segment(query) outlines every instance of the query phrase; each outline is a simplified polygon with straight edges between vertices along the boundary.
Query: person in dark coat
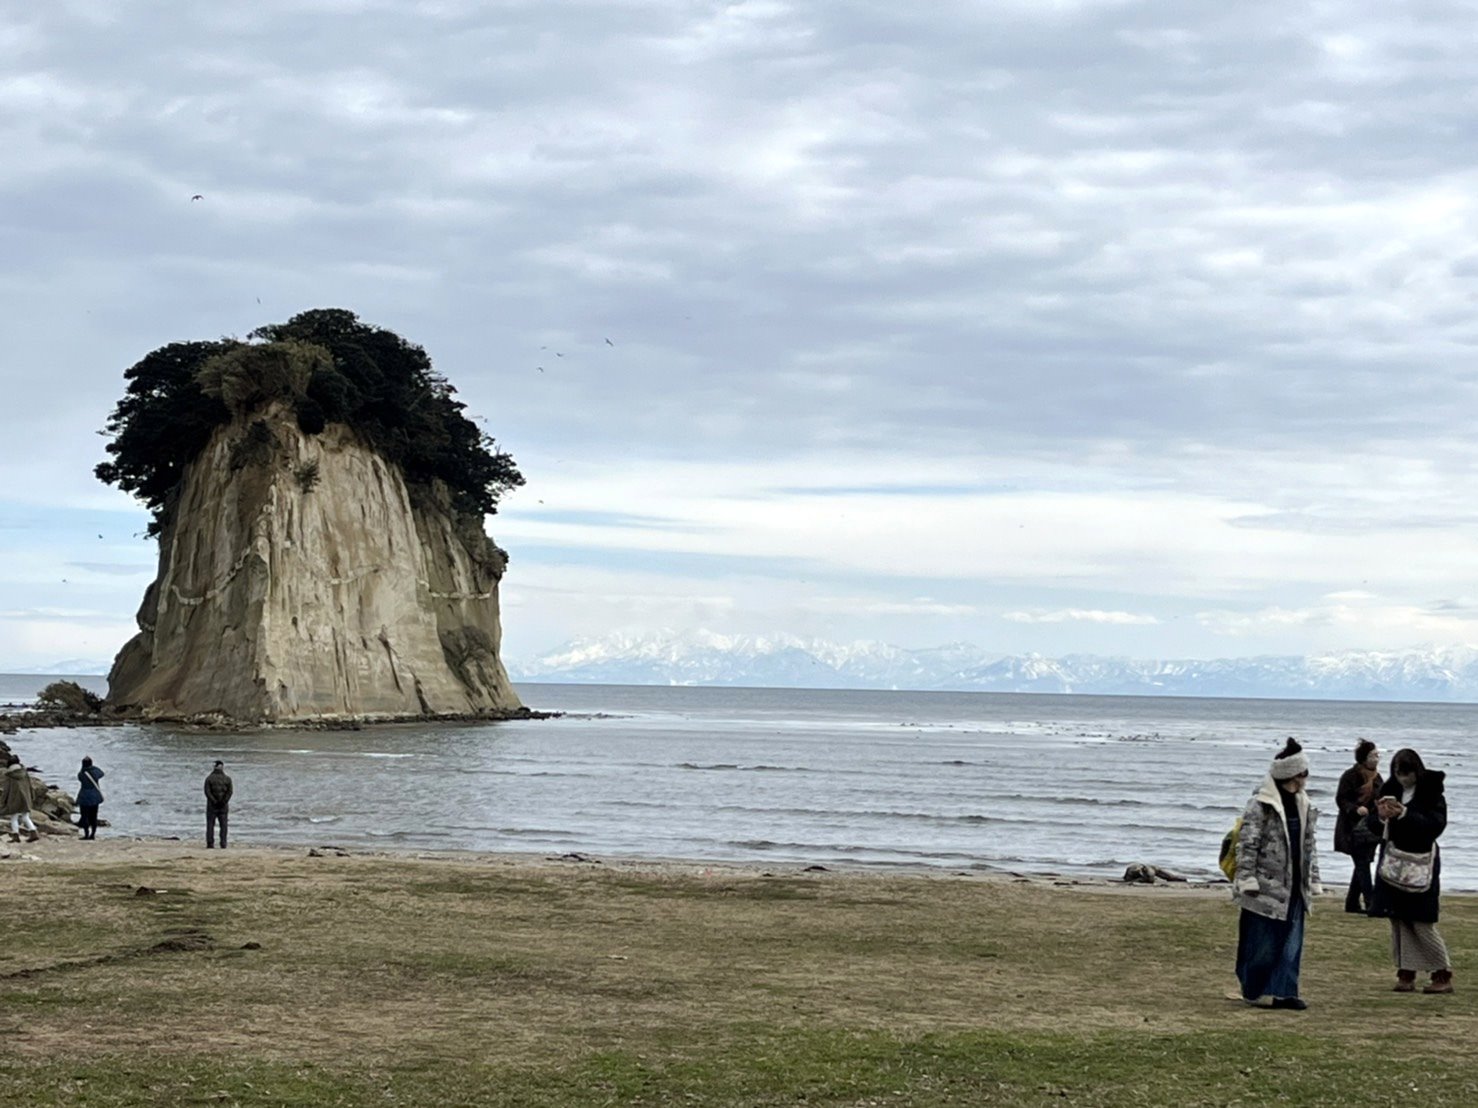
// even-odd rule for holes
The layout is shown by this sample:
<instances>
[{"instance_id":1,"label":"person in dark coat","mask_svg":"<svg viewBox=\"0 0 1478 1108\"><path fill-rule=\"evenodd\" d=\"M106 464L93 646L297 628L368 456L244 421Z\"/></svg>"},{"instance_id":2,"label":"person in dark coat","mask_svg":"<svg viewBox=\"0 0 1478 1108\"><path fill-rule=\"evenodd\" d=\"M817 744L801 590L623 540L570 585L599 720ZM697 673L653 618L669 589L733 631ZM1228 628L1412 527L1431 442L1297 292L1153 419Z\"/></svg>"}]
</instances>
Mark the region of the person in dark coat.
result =
<instances>
[{"instance_id":1,"label":"person in dark coat","mask_svg":"<svg viewBox=\"0 0 1478 1108\"><path fill-rule=\"evenodd\" d=\"M1384 783L1378 769L1379 753L1374 743L1363 739L1356 745L1354 764L1341 775L1336 792L1337 814L1334 833L1334 850L1352 857L1353 871L1345 901L1345 911L1353 913L1369 912L1372 893L1371 865L1377 845L1372 835L1364 833L1364 822L1373 808L1375 799Z\"/></svg>"},{"instance_id":2,"label":"person in dark coat","mask_svg":"<svg viewBox=\"0 0 1478 1108\"><path fill-rule=\"evenodd\" d=\"M1391 920L1393 958L1397 968L1396 992L1414 992L1418 972L1430 971L1431 981L1422 991L1428 993L1453 993L1451 964L1447 949L1436 927L1439 916L1441 858L1437 850L1430 887L1425 892L1408 892L1390 886L1376 873L1370 915ZM1408 748L1398 751L1391 760L1391 778L1382 788L1366 823L1391 844L1405 851L1421 853L1434 849L1446 826L1445 773L1427 769L1416 751Z\"/></svg>"},{"instance_id":3,"label":"person in dark coat","mask_svg":"<svg viewBox=\"0 0 1478 1108\"><path fill-rule=\"evenodd\" d=\"M223 762L218 760L204 782L204 792L206 800L206 843L208 850L215 847L215 825L219 824L221 849L226 849L229 802L233 794L233 784L231 778L224 771Z\"/></svg>"},{"instance_id":4,"label":"person in dark coat","mask_svg":"<svg viewBox=\"0 0 1478 1108\"><path fill-rule=\"evenodd\" d=\"M100 767L95 766L91 757L84 757L77 778L80 785L76 800L79 811L79 826L84 840L95 840L98 824L98 810L105 797L97 783L104 774Z\"/></svg>"}]
</instances>

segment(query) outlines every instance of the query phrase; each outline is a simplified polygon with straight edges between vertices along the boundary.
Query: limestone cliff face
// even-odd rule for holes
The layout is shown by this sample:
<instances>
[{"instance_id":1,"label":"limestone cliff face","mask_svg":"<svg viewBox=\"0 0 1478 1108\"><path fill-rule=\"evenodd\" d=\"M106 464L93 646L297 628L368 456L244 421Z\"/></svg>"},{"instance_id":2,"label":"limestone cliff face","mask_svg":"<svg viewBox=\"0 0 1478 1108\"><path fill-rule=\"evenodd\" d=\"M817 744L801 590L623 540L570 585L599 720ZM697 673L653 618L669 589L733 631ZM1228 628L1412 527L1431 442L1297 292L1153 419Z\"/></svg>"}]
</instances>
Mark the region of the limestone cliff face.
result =
<instances>
[{"instance_id":1,"label":"limestone cliff face","mask_svg":"<svg viewBox=\"0 0 1478 1108\"><path fill-rule=\"evenodd\" d=\"M400 473L340 424L313 436L302 434L289 407L278 402L222 427L187 469L160 539L159 569L138 613L139 632L119 653L109 677L109 705L167 718L218 712L243 722L504 712L521 706L501 663L498 587L507 559L475 522L459 521L442 490L409 489Z\"/></svg>"}]
</instances>

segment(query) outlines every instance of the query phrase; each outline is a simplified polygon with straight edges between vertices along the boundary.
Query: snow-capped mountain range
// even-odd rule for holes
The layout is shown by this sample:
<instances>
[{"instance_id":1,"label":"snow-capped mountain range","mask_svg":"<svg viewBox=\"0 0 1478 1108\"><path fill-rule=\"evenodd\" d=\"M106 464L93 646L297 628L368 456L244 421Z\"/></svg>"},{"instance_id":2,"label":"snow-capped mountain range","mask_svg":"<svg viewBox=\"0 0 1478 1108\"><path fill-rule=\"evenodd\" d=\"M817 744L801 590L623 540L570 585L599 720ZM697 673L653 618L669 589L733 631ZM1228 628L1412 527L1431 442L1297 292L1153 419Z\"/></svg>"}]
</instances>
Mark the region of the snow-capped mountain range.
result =
<instances>
[{"instance_id":1,"label":"snow-capped mountain range","mask_svg":"<svg viewBox=\"0 0 1478 1108\"><path fill-rule=\"evenodd\" d=\"M1163 695L1431 701L1478 701L1478 646L1419 648L1396 652L1352 651L1311 656L1263 656L1206 660L1149 660L1087 655L1046 656L990 653L964 642L926 649L907 649L879 642L840 643L789 636L739 636L700 632L684 634L616 635L578 640L524 663L509 662L514 681L544 682Z\"/></svg>"}]
</instances>

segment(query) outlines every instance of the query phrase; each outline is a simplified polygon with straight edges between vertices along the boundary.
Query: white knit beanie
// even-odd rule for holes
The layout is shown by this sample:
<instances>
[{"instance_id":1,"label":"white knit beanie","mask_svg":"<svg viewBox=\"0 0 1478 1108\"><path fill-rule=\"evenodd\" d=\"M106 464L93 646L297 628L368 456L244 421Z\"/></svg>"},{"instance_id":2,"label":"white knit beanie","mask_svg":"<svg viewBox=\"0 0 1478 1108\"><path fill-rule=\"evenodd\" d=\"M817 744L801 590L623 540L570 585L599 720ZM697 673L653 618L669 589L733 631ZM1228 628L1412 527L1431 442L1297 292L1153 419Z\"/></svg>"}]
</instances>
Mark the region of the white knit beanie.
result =
<instances>
[{"instance_id":1,"label":"white knit beanie","mask_svg":"<svg viewBox=\"0 0 1478 1108\"><path fill-rule=\"evenodd\" d=\"M1283 751L1276 755L1270 768L1270 773L1274 780L1281 781L1290 779L1309 772L1309 760L1296 740L1290 736Z\"/></svg>"}]
</instances>

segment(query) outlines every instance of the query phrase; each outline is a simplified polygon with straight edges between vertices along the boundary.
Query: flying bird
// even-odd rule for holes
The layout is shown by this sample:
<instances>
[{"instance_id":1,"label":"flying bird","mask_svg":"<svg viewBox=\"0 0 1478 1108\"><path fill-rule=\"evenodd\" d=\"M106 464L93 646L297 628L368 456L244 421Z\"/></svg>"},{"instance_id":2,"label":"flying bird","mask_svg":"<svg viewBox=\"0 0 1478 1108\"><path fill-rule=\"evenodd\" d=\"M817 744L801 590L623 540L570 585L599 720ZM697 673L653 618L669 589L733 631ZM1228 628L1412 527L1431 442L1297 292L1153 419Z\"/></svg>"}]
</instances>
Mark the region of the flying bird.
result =
<instances>
[{"instance_id":1,"label":"flying bird","mask_svg":"<svg viewBox=\"0 0 1478 1108\"><path fill-rule=\"evenodd\" d=\"M544 367L540 366L536 367L537 372L545 372L545 371Z\"/></svg>"},{"instance_id":2,"label":"flying bird","mask_svg":"<svg viewBox=\"0 0 1478 1108\"><path fill-rule=\"evenodd\" d=\"M202 194L195 194L191 196L191 201L197 201L205 199Z\"/></svg>"},{"instance_id":3,"label":"flying bird","mask_svg":"<svg viewBox=\"0 0 1478 1108\"><path fill-rule=\"evenodd\" d=\"M610 346L614 346L613 342L607 337L605 340L606 345Z\"/></svg>"}]
</instances>

